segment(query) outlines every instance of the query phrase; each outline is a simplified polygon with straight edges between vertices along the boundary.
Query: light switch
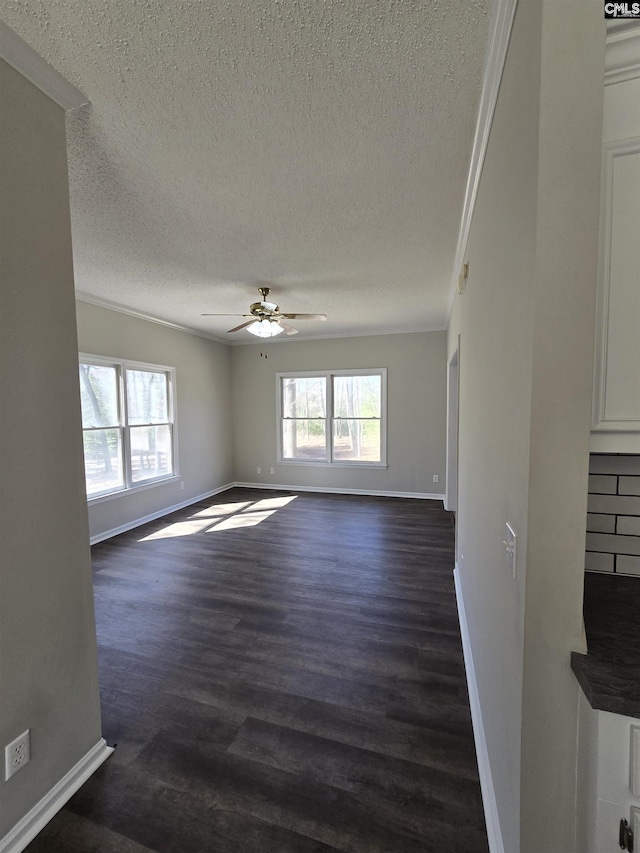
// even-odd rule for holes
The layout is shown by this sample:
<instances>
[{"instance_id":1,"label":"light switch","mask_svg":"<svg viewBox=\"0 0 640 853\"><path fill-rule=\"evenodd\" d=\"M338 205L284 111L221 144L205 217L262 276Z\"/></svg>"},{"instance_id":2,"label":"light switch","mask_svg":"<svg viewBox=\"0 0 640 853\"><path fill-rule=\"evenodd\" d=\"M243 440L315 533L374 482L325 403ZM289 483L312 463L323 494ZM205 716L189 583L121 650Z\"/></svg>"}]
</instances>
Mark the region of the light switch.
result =
<instances>
[{"instance_id":1,"label":"light switch","mask_svg":"<svg viewBox=\"0 0 640 853\"><path fill-rule=\"evenodd\" d=\"M629 786L634 797L640 798L640 726L631 726L630 764L630 781Z\"/></svg>"},{"instance_id":2,"label":"light switch","mask_svg":"<svg viewBox=\"0 0 640 853\"><path fill-rule=\"evenodd\" d=\"M503 541L503 545L505 548L507 567L514 579L516 575L517 535L509 523L506 523L506 536Z\"/></svg>"}]
</instances>

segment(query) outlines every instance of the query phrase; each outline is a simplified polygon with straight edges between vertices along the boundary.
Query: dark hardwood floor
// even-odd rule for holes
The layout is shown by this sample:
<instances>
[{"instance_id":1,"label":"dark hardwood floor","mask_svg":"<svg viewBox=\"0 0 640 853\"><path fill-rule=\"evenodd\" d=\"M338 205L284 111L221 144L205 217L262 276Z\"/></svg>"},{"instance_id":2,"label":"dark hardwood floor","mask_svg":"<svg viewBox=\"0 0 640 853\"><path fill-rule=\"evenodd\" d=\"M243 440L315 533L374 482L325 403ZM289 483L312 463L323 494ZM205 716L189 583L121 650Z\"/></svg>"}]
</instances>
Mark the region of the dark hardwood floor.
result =
<instances>
[{"instance_id":1,"label":"dark hardwood floor","mask_svg":"<svg viewBox=\"0 0 640 853\"><path fill-rule=\"evenodd\" d=\"M235 489L93 547L104 737L116 751L29 846L28 853L144 853L325 853L336 850L357 853L486 853L487 848L453 586L453 528L449 514L430 501Z\"/></svg>"}]
</instances>

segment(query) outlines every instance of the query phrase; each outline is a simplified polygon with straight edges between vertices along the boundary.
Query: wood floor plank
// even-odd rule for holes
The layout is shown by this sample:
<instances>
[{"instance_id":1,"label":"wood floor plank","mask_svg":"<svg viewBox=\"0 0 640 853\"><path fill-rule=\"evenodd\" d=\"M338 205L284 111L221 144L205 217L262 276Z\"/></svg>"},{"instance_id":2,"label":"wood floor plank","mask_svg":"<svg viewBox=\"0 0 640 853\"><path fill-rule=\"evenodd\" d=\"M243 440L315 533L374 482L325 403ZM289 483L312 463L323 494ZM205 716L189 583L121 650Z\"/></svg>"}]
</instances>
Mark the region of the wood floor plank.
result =
<instances>
[{"instance_id":1,"label":"wood floor plank","mask_svg":"<svg viewBox=\"0 0 640 853\"><path fill-rule=\"evenodd\" d=\"M180 790L187 784L198 786L209 795L213 809L246 813L257 819L272 821L289 830L343 850L361 850L370 853L418 853L440 850L447 825L434 816L428 814L422 822L422 831L419 836L405 828L405 820L390 821L388 810L372 804L369 799L296 773L290 773L235 755L230 755L211 748L196 749L173 731L166 730L157 735L140 756L139 769L150 777L162 781L166 786ZM483 832L469 828L465 834L447 840L447 850L453 853L469 853L482 850Z\"/></svg>"},{"instance_id":2,"label":"wood floor plank","mask_svg":"<svg viewBox=\"0 0 640 853\"><path fill-rule=\"evenodd\" d=\"M94 546L93 558L103 731L115 751L28 848L29 853L112 853L330 853L337 850L352 853L488 853L452 577L454 534L450 516L434 501L234 489Z\"/></svg>"},{"instance_id":3,"label":"wood floor plank","mask_svg":"<svg viewBox=\"0 0 640 853\"><path fill-rule=\"evenodd\" d=\"M64 809L53 818L46 832L39 835L28 849L31 853L50 853L62 849L69 853L153 853L152 849L141 845L122 835L74 813L68 809Z\"/></svg>"},{"instance_id":4,"label":"wood floor plank","mask_svg":"<svg viewBox=\"0 0 640 853\"><path fill-rule=\"evenodd\" d=\"M228 751L264 764L354 793L374 807L385 811L388 822L420 837L430 819L458 824L462 833L469 829L482 832L483 824L478 815L477 779L471 778L465 785L460 778L458 758L446 743L442 743L439 752L441 768L414 762L408 758L400 759L326 738L275 725L249 717L242 726Z\"/></svg>"}]
</instances>

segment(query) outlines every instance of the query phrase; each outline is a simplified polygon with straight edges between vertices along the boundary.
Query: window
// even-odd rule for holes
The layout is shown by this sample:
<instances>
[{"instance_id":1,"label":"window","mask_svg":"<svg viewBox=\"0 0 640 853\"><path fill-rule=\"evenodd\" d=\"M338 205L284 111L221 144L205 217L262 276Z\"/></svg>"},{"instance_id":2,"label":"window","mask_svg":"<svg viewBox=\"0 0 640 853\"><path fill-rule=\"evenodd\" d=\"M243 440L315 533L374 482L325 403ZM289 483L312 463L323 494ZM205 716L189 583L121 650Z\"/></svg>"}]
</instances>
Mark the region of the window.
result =
<instances>
[{"instance_id":1,"label":"window","mask_svg":"<svg viewBox=\"0 0 640 853\"><path fill-rule=\"evenodd\" d=\"M278 389L279 435L278 458L280 462L303 464L386 467L386 368L366 370L301 372L277 374Z\"/></svg>"},{"instance_id":2,"label":"window","mask_svg":"<svg viewBox=\"0 0 640 853\"><path fill-rule=\"evenodd\" d=\"M172 477L176 474L174 410L174 369L81 355L79 367L86 487L88 499L138 487Z\"/></svg>"}]
</instances>

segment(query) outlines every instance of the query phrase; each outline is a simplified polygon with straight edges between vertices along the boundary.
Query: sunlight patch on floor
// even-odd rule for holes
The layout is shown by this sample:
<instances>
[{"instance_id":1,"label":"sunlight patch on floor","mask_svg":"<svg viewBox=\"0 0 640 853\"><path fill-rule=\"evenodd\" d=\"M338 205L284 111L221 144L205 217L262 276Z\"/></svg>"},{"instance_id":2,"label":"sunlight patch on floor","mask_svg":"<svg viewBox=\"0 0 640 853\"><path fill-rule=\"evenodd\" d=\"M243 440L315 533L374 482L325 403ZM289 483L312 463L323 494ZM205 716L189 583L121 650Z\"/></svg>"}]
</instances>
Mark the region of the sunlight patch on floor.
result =
<instances>
[{"instance_id":1,"label":"sunlight patch on floor","mask_svg":"<svg viewBox=\"0 0 640 853\"><path fill-rule=\"evenodd\" d=\"M163 528L138 540L143 542L182 537L204 532L210 533L235 530L257 526L296 499L297 495L286 496L262 499L255 501L248 501L216 504L196 512L186 520L170 524Z\"/></svg>"},{"instance_id":2,"label":"sunlight patch on floor","mask_svg":"<svg viewBox=\"0 0 640 853\"><path fill-rule=\"evenodd\" d=\"M262 499L253 503L250 511L257 510L278 509L284 507L292 501L296 499L297 495L293 495L289 496L285 496L266 499Z\"/></svg>"},{"instance_id":3,"label":"sunlight patch on floor","mask_svg":"<svg viewBox=\"0 0 640 853\"><path fill-rule=\"evenodd\" d=\"M190 518L206 518L230 515L240 511L245 508L250 506L252 502L248 501L246 502L238 502L222 504L216 504L201 510L193 514Z\"/></svg>"},{"instance_id":4,"label":"sunlight patch on floor","mask_svg":"<svg viewBox=\"0 0 640 853\"><path fill-rule=\"evenodd\" d=\"M171 524L139 540L141 542L159 540L169 538L188 536L201 531L211 525L211 519L201 520L194 520L190 519L188 520Z\"/></svg>"},{"instance_id":5,"label":"sunlight patch on floor","mask_svg":"<svg viewBox=\"0 0 640 853\"><path fill-rule=\"evenodd\" d=\"M256 526L274 514L277 510L254 512L239 514L223 520L210 527L206 532L209 533L215 533L221 531L252 527Z\"/></svg>"}]
</instances>

